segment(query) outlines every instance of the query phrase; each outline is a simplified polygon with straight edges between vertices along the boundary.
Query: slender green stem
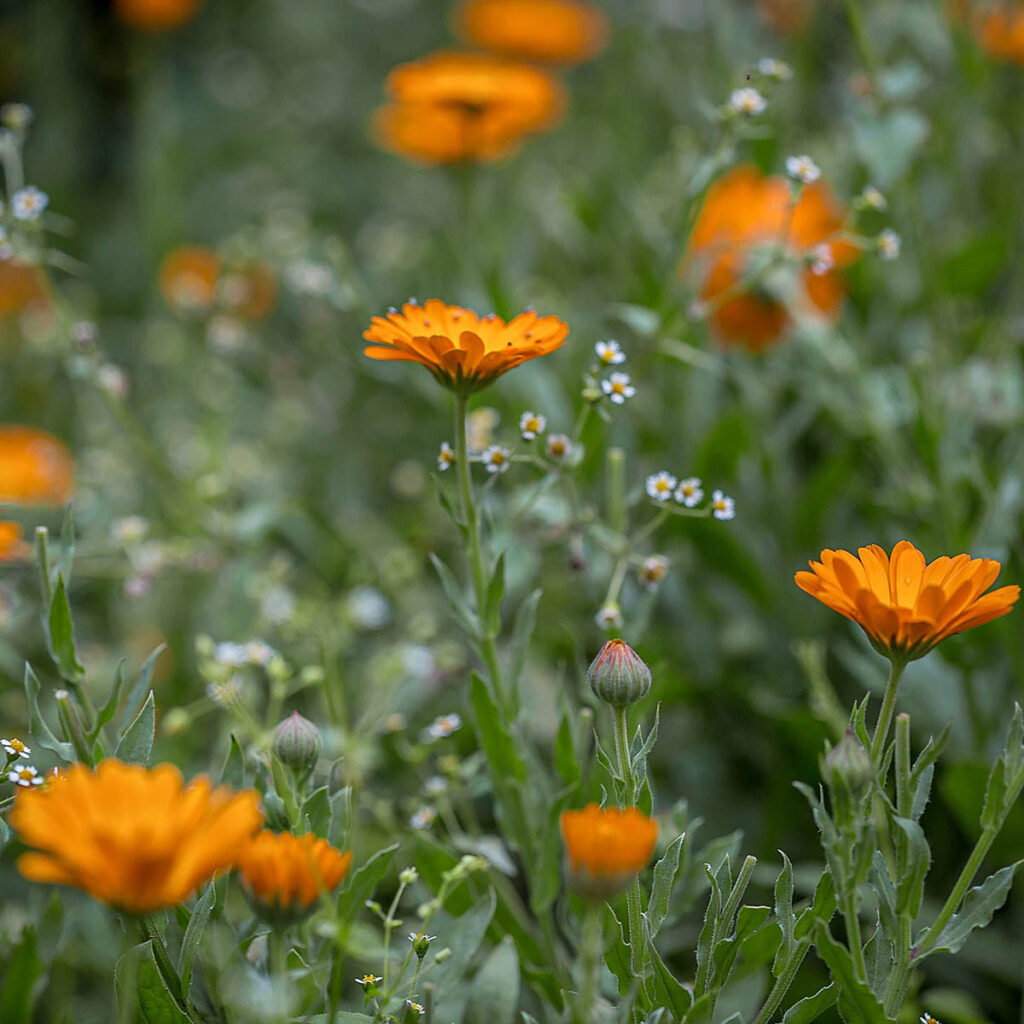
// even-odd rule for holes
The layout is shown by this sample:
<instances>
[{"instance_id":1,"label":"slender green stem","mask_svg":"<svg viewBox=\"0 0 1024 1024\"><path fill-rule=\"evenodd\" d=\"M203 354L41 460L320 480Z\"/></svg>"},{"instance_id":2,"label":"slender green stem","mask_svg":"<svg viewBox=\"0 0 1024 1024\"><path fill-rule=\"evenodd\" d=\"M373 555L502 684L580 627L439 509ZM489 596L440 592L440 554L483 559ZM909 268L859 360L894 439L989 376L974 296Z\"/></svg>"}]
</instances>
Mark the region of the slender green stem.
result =
<instances>
[{"instance_id":1,"label":"slender green stem","mask_svg":"<svg viewBox=\"0 0 1024 1024\"><path fill-rule=\"evenodd\" d=\"M479 624L480 634L479 639L481 654L486 665L496 700L503 706L501 670L494 636L486 621L486 604L488 585L482 550L479 516L473 492L466 438L468 396L458 393L455 404L455 465L460 497L460 508L465 530L467 553Z\"/></svg>"},{"instance_id":2,"label":"slender green stem","mask_svg":"<svg viewBox=\"0 0 1024 1024\"><path fill-rule=\"evenodd\" d=\"M809 941L803 940L797 944L792 953L783 966L782 970L765 1001L752 1024L767 1024L774 1016L790 987L811 946Z\"/></svg>"},{"instance_id":3,"label":"slender green stem","mask_svg":"<svg viewBox=\"0 0 1024 1024\"><path fill-rule=\"evenodd\" d=\"M904 662L892 660L890 675L886 688L870 749L872 764L876 774L880 767L893 716L899 684L905 666Z\"/></svg>"},{"instance_id":4,"label":"slender green stem","mask_svg":"<svg viewBox=\"0 0 1024 1024\"><path fill-rule=\"evenodd\" d=\"M634 806L636 798L636 781L631 761L628 729L627 708L613 708L615 724L615 748L619 774L623 780L622 807ZM635 975L642 978L646 963L646 948L642 929L640 888L638 878L634 878L627 889L627 921L629 937L631 967Z\"/></svg>"},{"instance_id":5,"label":"slender green stem","mask_svg":"<svg viewBox=\"0 0 1024 1024\"><path fill-rule=\"evenodd\" d=\"M627 524L625 497L626 486L625 469L625 454L622 448L614 446L607 449L606 460L606 495L608 518L610 527L621 536L625 536Z\"/></svg>"},{"instance_id":6,"label":"slender green stem","mask_svg":"<svg viewBox=\"0 0 1024 1024\"><path fill-rule=\"evenodd\" d=\"M582 941L580 950L581 966L581 983L579 1005L579 1024L589 1024L593 1011L594 1002L598 992L601 960L603 951L601 921L601 904L590 902L587 906L583 923Z\"/></svg>"},{"instance_id":7,"label":"slender green stem","mask_svg":"<svg viewBox=\"0 0 1024 1024\"><path fill-rule=\"evenodd\" d=\"M909 913L904 913L899 916L897 924L896 953L894 967L890 974L884 995L884 1006L887 1016L894 1017L905 997L911 962L911 934L912 924Z\"/></svg>"},{"instance_id":8,"label":"slender green stem","mask_svg":"<svg viewBox=\"0 0 1024 1024\"><path fill-rule=\"evenodd\" d=\"M845 924L848 944L858 976L862 980L866 980L867 975L860 924L858 913L855 887L851 885L843 895L840 901L840 908Z\"/></svg>"}]
</instances>

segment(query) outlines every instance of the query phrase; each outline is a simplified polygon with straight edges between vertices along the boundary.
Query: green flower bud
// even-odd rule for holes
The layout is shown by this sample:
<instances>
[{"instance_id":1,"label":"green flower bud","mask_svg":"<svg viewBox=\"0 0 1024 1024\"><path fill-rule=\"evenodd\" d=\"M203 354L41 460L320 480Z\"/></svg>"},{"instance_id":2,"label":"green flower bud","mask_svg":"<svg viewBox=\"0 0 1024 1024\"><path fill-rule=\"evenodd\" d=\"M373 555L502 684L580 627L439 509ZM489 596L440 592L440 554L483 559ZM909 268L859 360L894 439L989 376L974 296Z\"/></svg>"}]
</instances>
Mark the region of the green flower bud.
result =
<instances>
[{"instance_id":1,"label":"green flower bud","mask_svg":"<svg viewBox=\"0 0 1024 1024\"><path fill-rule=\"evenodd\" d=\"M613 707L622 708L641 700L650 690L652 679L650 669L629 645L620 639L612 639L604 645L589 667L587 677L592 690L597 697Z\"/></svg>"},{"instance_id":2,"label":"green flower bud","mask_svg":"<svg viewBox=\"0 0 1024 1024\"><path fill-rule=\"evenodd\" d=\"M429 950L431 942L437 937L420 932L418 933L411 933L409 936L412 946L414 952L419 959L423 959Z\"/></svg>"},{"instance_id":3,"label":"green flower bud","mask_svg":"<svg viewBox=\"0 0 1024 1024\"><path fill-rule=\"evenodd\" d=\"M399 876L400 882L404 885L408 886L414 884L418 878L418 870L414 867L409 867L402 870Z\"/></svg>"},{"instance_id":4,"label":"green flower bud","mask_svg":"<svg viewBox=\"0 0 1024 1024\"><path fill-rule=\"evenodd\" d=\"M831 791L834 802L840 803L847 799L852 803L856 803L862 799L870 788L873 773L870 755L851 730L847 730L840 742L826 752L821 765L822 774Z\"/></svg>"},{"instance_id":5,"label":"green flower bud","mask_svg":"<svg viewBox=\"0 0 1024 1024\"><path fill-rule=\"evenodd\" d=\"M264 795L262 801L266 824L267 828L277 832L288 831L292 826L284 802L277 792L269 789Z\"/></svg>"},{"instance_id":6,"label":"green flower bud","mask_svg":"<svg viewBox=\"0 0 1024 1024\"><path fill-rule=\"evenodd\" d=\"M321 751L321 738L316 726L296 711L277 726L274 733L273 748L274 753L283 764L299 774L310 771L315 765Z\"/></svg>"}]
</instances>

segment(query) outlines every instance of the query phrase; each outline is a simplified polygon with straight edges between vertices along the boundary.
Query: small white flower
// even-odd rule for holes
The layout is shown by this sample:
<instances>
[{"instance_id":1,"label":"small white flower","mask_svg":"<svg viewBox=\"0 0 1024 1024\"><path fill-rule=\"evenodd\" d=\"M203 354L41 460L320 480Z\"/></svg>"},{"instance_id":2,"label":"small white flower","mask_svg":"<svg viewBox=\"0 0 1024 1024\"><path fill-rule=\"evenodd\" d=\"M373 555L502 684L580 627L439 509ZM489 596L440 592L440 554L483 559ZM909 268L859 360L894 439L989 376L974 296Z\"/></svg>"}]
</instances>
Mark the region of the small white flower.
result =
<instances>
[{"instance_id":1,"label":"small white flower","mask_svg":"<svg viewBox=\"0 0 1024 1024\"><path fill-rule=\"evenodd\" d=\"M817 276L822 276L834 268L835 264L835 260L831 246L827 243L823 242L813 247L810 252L811 261L810 264L810 269L813 274Z\"/></svg>"},{"instance_id":2,"label":"small white flower","mask_svg":"<svg viewBox=\"0 0 1024 1024\"><path fill-rule=\"evenodd\" d=\"M77 321L70 329L70 337L76 344L86 347L91 345L95 342L98 335L98 327L94 322L88 321Z\"/></svg>"},{"instance_id":3,"label":"small white flower","mask_svg":"<svg viewBox=\"0 0 1024 1024\"><path fill-rule=\"evenodd\" d=\"M220 642L216 646L212 655L217 662L235 667L243 666L249 661L245 645L232 642Z\"/></svg>"},{"instance_id":4,"label":"small white flower","mask_svg":"<svg viewBox=\"0 0 1024 1024\"><path fill-rule=\"evenodd\" d=\"M729 107L736 113L748 115L758 115L764 112L767 106L766 100L758 90L752 87L744 87L733 91L730 96Z\"/></svg>"},{"instance_id":5,"label":"small white flower","mask_svg":"<svg viewBox=\"0 0 1024 1024\"><path fill-rule=\"evenodd\" d=\"M25 129L32 123L34 116L32 108L27 104L19 102L9 102L0 107L0 122L6 127L16 131Z\"/></svg>"},{"instance_id":6,"label":"small white flower","mask_svg":"<svg viewBox=\"0 0 1024 1024\"><path fill-rule=\"evenodd\" d=\"M887 261L892 261L898 258L900 254L902 241L899 235L890 229L885 229L879 235L876 240L877 251L880 258Z\"/></svg>"},{"instance_id":7,"label":"small white flower","mask_svg":"<svg viewBox=\"0 0 1024 1024\"><path fill-rule=\"evenodd\" d=\"M406 1007L415 1013L420 1015L424 1013L424 1007L420 1004L409 999L406 999Z\"/></svg>"},{"instance_id":8,"label":"small white flower","mask_svg":"<svg viewBox=\"0 0 1024 1024\"><path fill-rule=\"evenodd\" d=\"M561 434L556 434L548 436L547 443L547 453L550 458L555 461L562 461L568 458L572 452L572 443L568 436Z\"/></svg>"},{"instance_id":9,"label":"small white flower","mask_svg":"<svg viewBox=\"0 0 1024 1024\"><path fill-rule=\"evenodd\" d=\"M600 608L595 617L595 622L600 628L605 629L621 628L623 621L620 608L615 604L606 604Z\"/></svg>"},{"instance_id":10,"label":"small white flower","mask_svg":"<svg viewBox=\"0 0 1024 1024\"><path fill-rule=\"evenodd\" d=\"M715 518L721 520L730 520L734 518L735 514L735 503L733 498L725 495L719 490L715 490L712 495L712 513Z\"/></svg>"},{"instance_id":11,"label":"small white flower","mask_svg":"<svg viewBox=\"0 0 1024 1024\"><path fill-rule=\"evenodd\" d=\"M48 195L35 187L30 185L14 193L11 199L11 207L14 218L23 221L34 221L39 217L48 204Z\"/></svg>"},{"instance_id":12,"label":"small white flower","mask_svg":"<svg viewBox=\"0 0 1024 1024\"><path fill-rule=\"evenodd\" d=\"M787 174L792 178L806 184L810 184L818 180L821 175L821 170L809 156L805 155L787 157L785 163Z\"/></svg>"},{"instance_id":13,"label":"small white flower","mask_svg":"<svg viewBox=\"0 0 1024 1024\"><path fill-rule=\"evenodd\" d=\"M524 411L520 417L519 426L521 434L524 440L534 440L536 436L544 431L546 426L546 418L541 414L535 413L531 411Z\"/></svg>"},{"instance_id":14,"label":"small white flower","mask_svg":"<svg viewBox=\"0 0 1024 1024\"><path fill-rule=\"evenodd\" d=\"M245 644L246 657L249 664L266 667L276 655L275 650L263 640L252 640Z\"/></svg>"},{"instance_id":15,"label":"small white flower","mask_svg":"<svg viewBox=\"0 0 1024 1024\"><path fill-rule=\"evenodd\" d=\"M864 207L879 211L883 211L887 209L888 205L886 198L876 187L869 185L864 188L860 198Z\"/></svg>"},{"instance_id":16,"label":"small white flower","mask_svg":"<svg viewBox=\"0 0 1024 1024\"><path fill-rule=\"evenodd\" d=\"M384 980L381 976L375 976L371 973L354 979L356 983L367 987L378 984Z\"/></svg>"},{"instance_id":17,"label":"small white flower","mask_svg":"<svg viewBox=\"0 0 1024 1024\"><path fill-rule=\"evenodd\" d=\"M703 500L704 495L700 478L692 477L681 481L674 494L674 500L688 508L693 508Z\"/></svg>"},{"instance_id":18,"label":"small white flower","mask_svg":"<svg viewBox=\"0 0 1024 1024\"><path fill-rule=\"evenodd\" d=\"M297 292L315 296L322 296L329 293L334 284L335 278L332 270L329 266L309 261L302 261L290 265L285 272L285 278L290 287Z\"/></svg>"},{"instance_id":19,"label":"small white flower","mask_svg":"<svg viewBox=\"0 0 1024 1024\"><path fill-rule=\"evenodd\" d=\"M410 886L416 883L419 877L417 869L413 866L409 866L401 871L399 877L400 883L405 886Z\"/></svg>"},{"instance_id":20,"label":"small white flower","mask_svg":"<svg viewBox=\"0 0 1024 1024\"><path fill-rule=\"evenodd\" d=\"M425 830L430 828L433 824L437 817L436 809L426 806L420 808L410 817L409 822L411 828L418 830Z\"/></svg>"},{"instance_id":21,"label":"small white flower","mask_svg":"<svg viewBox=\"0 0 1024 1024\"><path fill-rule=\"evenodd\" d=\"M687 317L693 321L699 321L704 319L708 316L709 310L709 304L699 299L695 299L687 306Z\"/></svg>"},{"instance_id":22,"label":"small white flower","mask_svg":"<svg viewBox=\"0 0 1024 1024\"><path fill-rule=\"evenodd\" d=\"M758 70L762 75L781 81L790 80L793 74L792 69L788 63L772 58L765 58L759 59L758 66Z\"/></svg>"},{"instance_id":23,"label":"small white flower","mask_svg":"<svg viewBox=\"0 0 1024 1024\"><path fill-rule=\"evenodd\" d=\"M645 485L648 496L657 501L664 502L670 499L677 484L677 479L666 471L662 471L648 477Z\"/></svg>"},{"instance_id":24,"label":"small white flower","mask_svg":"<svg viewBox=\"0 0 1024 1024\"><path fill-rule=\"evenodd\" d=\"M236 676L232 676L223 681L210 682L206 688L207 695L214 703L223 707L230 707L239 701L242 688L241 680Z\"/></svg>"},{"instance_id":25,"label":"small white flower","mask_svg":"<svg viewBox=\"0 0 1024 1024\"><path fill-rule=\"evenodd\" d=\"M925 1011L919 1019L919 1024L940 1024L940 1022L933 1016Z\"/></svg>"},{"instance_id":26,"label":"small white flower","mask_svg":"<svg viewBox=\"0 0 1024 1024\"><path fill-rule=\"evenodd\" d=\"M491 445L482 452L481 459L488 473L497 474L506 472L511 464L510 460L511 452L507 449L498 445Z\"/></svg>"},{"instance_id":27,"label":"small white flower","mask_svg":"<svg viewBox=\"0 0 1024 1024\"><path fill-rule=\"evenodd\" d=\"M31 748L26 745L19 739L5 739L0 739L0 746L8 757L12 759L17 757L28 758L31 753Z\"/></svg>"},{"instance_id":28,"label":"small white flower","mask_svg":"<svg viewBox=\"0 0 1024 1024\"><path fill-rule=\"evenodd\" d=\"M407 723L405 716L399 712L392 712L386 716L381 725L381 731L386 734L389 734L405 730Z\"/></svg>"},{"instance_id":29,"label":"small white flower","mask_svg":"<svg viewBox=\"0 0 1024 1024\"><path fill-rule=\"evenodd\" d=\"M149 530L149 521L141 515L129 515L116 520L111 526L110 531L112 540L119 545L127 545L137 543L145 538Z\"/></svg>"},{"instance_id":30,"label":"small white flower","mask_svg":"<svg viewBox=\"0 0 1024 1024\"><path fill-rule=\"evenodd\" d=\"M437 460L439 470L443 472L450 468L455 463L455 452L449 443L445 440L441 445Z\"/></svg>"},{"instance_id":31,"label":"small white flower","mask_svg":"<svg viewBox=\"0 0 1024 1024\"><path fill-rule=\"evenodd\" d=\"M128 378L124 370L112 363L103 363L96 369L96 383L103 390L115 398L123 398L127 395L129 388Z\"/></svg>"},{"instance_id":32,"label":"small white flower","mask_svg":"<svg viewBox=\"0 0 1024 1024\"><path fill-rule=\"evenodd\" d=\"M7 779L10 783L26 788L42 785L44 778L38 774L37 769L30 765L24 765L8 772Z\"/></svg>"},{"instance_id":33,"label":"small white flower","mask_svg":"<svg viewBox=\"0 0 1024 1024\"><path fill-rule=\"evenodd\" d=\"M669 560L664 555L653 555L644 559L639 574L641 584L648 590L655 590L667 574L669 566Z\"/></svg>"},{"instance_id":34,"label":"small white flower","mask_svg":"<svg viewBox=\"0 0 1024 1024\"><path fill-rule=\"evenodd\" d=\"M626 356L617 340L605 340L596 342L595 347L595 351L600 362L605 365L619 365L625 362Z\"/></svg>"},{"instance_id":35,"label":"small white flower","mask_svg":"<svg viewBox=\"0 0 1024 1024\"><path fill-rule=\"evenodd\" d=\"M614 404L622 404L636 394L636 388L631 385L629 375L619 372L611 374L609 378L604 379L600 382L602 390Z\"/></svg>"},{"instance_id":36,"label":"small white flower","mask_svg":"<svg viewBox=\"0 0 1024 1024\"><path fill-rule=\"evenodd\" d=\"M437 935L431 935L421 932L418 933L414 932L409 932L408 937L410 942L414 944L417 940L424 939L430 942L436 941Z\"/></svg>"},{"instance_id":37,"label":"small white flower","mask_svg":"<svg viewBox=\"0 0 1024 1024\"><path fill-rule=\"evenodd\" d=\"M353 624L364 630L373 630L380 629L388 623L391 617L391 606L386 596L373 586L363 585L353 589L348 596L346 606Z\"/></svg>"},{"instance_id":38,"label":"small white flower","mask_svg":"<svg viewBox=\"0 0 1024 1024\"><path fill-rule=\"evenodd\" d=\"M434 741L451 736L462 727L462 721L459 715L454 713L437 717L426 729L423 736L429 741Z\"/></svg>"},{"instance_id":39,"label":"small white flower","mask_svg":"<svg viewBox=\"0 0 1024 1024\"><path fill-rule=\"evenodd\" d=\"M448 788L447 780L442 776L434 775L427 779L423 788L424 795L435 798L446 792Z\"/></svg>"}]
</instances>

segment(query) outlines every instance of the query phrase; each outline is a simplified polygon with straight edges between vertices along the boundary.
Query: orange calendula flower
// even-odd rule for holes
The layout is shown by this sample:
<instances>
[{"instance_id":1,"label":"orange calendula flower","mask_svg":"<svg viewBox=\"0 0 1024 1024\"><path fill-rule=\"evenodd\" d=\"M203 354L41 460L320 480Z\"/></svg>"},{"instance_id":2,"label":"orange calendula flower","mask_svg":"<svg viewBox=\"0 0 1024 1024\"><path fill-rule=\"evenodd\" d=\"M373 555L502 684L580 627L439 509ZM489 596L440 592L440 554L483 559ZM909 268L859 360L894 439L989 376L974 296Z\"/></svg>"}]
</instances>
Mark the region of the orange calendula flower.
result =
<instances>
[{"instance_id":1,"label":"orange calendula flower","mask_svg":"<svg viewBox=\"0 0 1024 1024\"><path fill-rule=\"evenodd\" d=\"M19 857L18 867L23 876L33 881L66 885L86 891L93 898L130 913L145 914L183 902L212 877L234 866L263 822L255 791L235 792L223 787L214 789L207 778L199 777L186 786L178 768L170 763L151 768L107 758L95 770L78 763L70 766L43 788L20 790L9 820L22 842L36 849Z\"/></svg>"},{"instance_id":2,"label":"orange calendula flower","mask_svg":"<svg viewBox=\"0 0 1024 1024\"><path fill-rule=\"evenodd\" d=\"M310 833L297 837L291 834L262 830L243 851L238 865L243 886L255 904L266 917L296 917L308 910L321 894L333 890L348 872L352 859L351 853L338 851L325 840Z\"/></svg>"},{"instance_id":3,"label":"orange calendula flower","mask_svg":"<svg viewBox=\"0 0 1024 1024\"><path fill-rule=\"evenodd\" d=\"M13 425L0 427L0 504L43 505L62 505L70 499L74 484L74 468L71 454L63 443L48 433L34 428Z\"/></svg>"},{"instance_id":4,"label":"orange calendula flower","mask_svg":"<svg viewBox=\"0 0 1024 1024\"><path fill-rule=\"evenodd\" d=\"M479 47L514 58L559 64L573 64L590 59L602 50L607 42L608 23L604 13L589 4L570 0L467 0L457 9L455 17L457 31L468 42Z\"/></svg>"},{"instance_id":5,"label":"orange calendula flower","mask_svg":"<svg viewBox=\"0 0 1024 1024\"><path fill-rule=\"evenodd\" d=\"M422 305L412 302L406 303L401 311L393 310L384 317L374 317L363 337L374 344L364 350L364 354L372 359L416 362L425 366L441 384L457 392L466 393L480 390L502 374L526 361L549 353L561 347L569 331L568 325L555 316L541 316L532 311L524 312L507 322L493 314L482 317L467 309L432 299Z\"/></svg>"},{"instance_id":6,"label":"orange calendula flower","mask_svg":"<svg viewBox=\"0 0 1024 1024\"><path fill-rule=\"evenodd\" d=\"M216 297L216 291L221 268L220 258L214 250L201 246L187 246L175 249L166 256L160 268L159 279L161 292L169 305L182 312L203 312L212 306Z\"/></svg>"},{"instance_id":7,"label":"orange calendula flower","mask_svg":"<svg viewBox=\"0 0 1024 1024\"><path fill-rule=\"evenodd\" d=\"M134 28L154 32L170 31L183 25L194 17L200 6L202 0L114 0L114 9L119 18Z\"/></svg>"},{"instance_id":8,"label":"orange calendula flower","mask_svg":"<svg viewBox=\"0 0 1024 1024\"><path fill-rule=\"evenodd\" d=\"M953 15L958 20L965 21L983 49L996 59L1024 65L1024 4L1017 0L998 0L988 3L977 0L956 0L952 3Z\"/></svg>"},{"instance_id":9,"label":"orange calendula flower","mask_svg":"<svg viewBox=\"0 0 1024 1024\"><path fill-rule=\"evenodd\" d=\"M797 259L818 258L798 274L803 295L796 298L809 312L832 320L837 317L846 291L837 270L855 260L857 247L837 237L847 216L826 184L819 182L803 187L795 204L791 200L790 184L779 176L765 176L754 166L742 166L731 171L709 189L689 241L680 272L696 275L700 283L700 300L709 307L711 323L724 343L744 346L752 351L761 351L780 339L792 323L790 311L779 299L754 283L746 287L743 281L772 246Z\"/></svg>"},{"instance_id":10,"label":"orange calendula flower","mask_svg":"<svg viewBox=\"0 0 1024 1024\"><path fill-rule=\"evenodd\" d=\"M556 79L542 69L486 54L441 52L395 68L388 77L387 87L393 102L377 111L373 125L373 136L382 147L404 156L428 163L480 162L496 160L513 152L526 135L552 127L564 108L564 91Z\"/></svg>"},{"instance_id":11,"label":"orange calendula flower","mask_svg":"<svg viewBox=\"0 0 1024 1024\"><path fill-rule=\"evenodd\" d=\"M608 899L620 892L649 862L658 836L658 824L634 807L602 809L592 802L581 810L563 812L560 821L567 857L570 884L582 895L599 900Z\"/></svg>"},{"instance_id":12,"label":"orange calendula flower","mask_svg":"<svg viewBox=\"0 0 1024 1024\"><path fill-rule=\"evenodd\" d=\"M843 550L823 550L820 561L810 561L811 571L796 572L796 584L821 602L860 625L879 652L902 661L919 659L945 638L986 623L1009 612L1019 596L1020 588L1012 584L987 593L1002 568L998 561L961 554L926 562L923 554L908 541L899 541L889 556L878 544L858 549L857 556Z\"/></svg>"},{"instance_id":13,"label":"orange calendula flower","mask_svg":"<svg viewBox=\"0 0 1024 1024\"><path fill-rule=\"evenodd\" d=\"M50 296L46 278L36 265L12 258L0 259L0 317L15 315L31 308L44 308L48 305Z\"/></svg>"},{"instance_id":14,"label":"orange calendula flower","mask_svg":"<svg viewBox=\"0 0 1024 1024\"><path fill-rule=\"evenodd\" d=\"M0 520L0 562L14 562L23 560L31 556L31 547L23 538L23 530L20 524L10 521Z\"/></svg>"}]
</instances>

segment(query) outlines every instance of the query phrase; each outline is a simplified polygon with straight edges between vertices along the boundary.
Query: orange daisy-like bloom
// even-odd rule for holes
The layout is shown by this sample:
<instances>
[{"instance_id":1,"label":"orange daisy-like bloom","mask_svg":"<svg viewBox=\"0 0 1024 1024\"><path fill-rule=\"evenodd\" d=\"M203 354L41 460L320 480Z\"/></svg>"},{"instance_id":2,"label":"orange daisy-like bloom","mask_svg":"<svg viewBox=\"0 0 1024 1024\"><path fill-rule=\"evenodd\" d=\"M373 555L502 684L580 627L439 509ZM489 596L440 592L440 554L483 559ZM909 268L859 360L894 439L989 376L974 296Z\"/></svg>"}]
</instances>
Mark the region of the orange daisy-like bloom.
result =
<instances>
[{"instance_id":1,"label":"orange daisy-like bloom","mask_svg":"<svg viewBox=\"0 0 1024 1024\"><path fill-rule=\"evenodd\" d=\"M363 337L374 344L364 350L364 354L372 359L416 362L425 366L442 385L458 392L469 393L485 387L502 374L526 361L552 352L562 346L569 330L568 325L555 316L541 316L532 311L524 312L507 322L493 314L482 317L467 309L432 299L422 305L412 302L406 303L401 311L393 310L384 317L374 317Z\"/></svg>"},{"instance_id":2,"label":"orange daisy-like bloom","mask_svg":"<svg viewBox=\"0 0 1024 1024\"><path fill-rule=\"evenodd\" d=\"M71 454L62 442L44 431L22 426L0 426L0 504L47 505L62 505L70 499L74 485L74 468Z\"/></svg>"},{"instance_id":3,"label":"orange daisy-like bloom","mask_svg":"<svg viewBox=\"0 0 1024 1024\"><path fill-rule=\"evenodd\" d=\"M201 776L186 786L178 767L167 763L151 768L107 758L94 770L82 764L71 765L49 784L37 790L19 791L9 822L24 843L37 851L24 854L18 860L19 871L29 880L71 886L123 911L144 914L181 903L217 874L234 866L263 822L255 791L235 792L225 787L214 789L208 779Z\"/></svg>"},{"instance_id":4,"label":"orange daisy-like bloom","mask_svg":"<svg viewBox=\"0 0 1024 1024\"><path fill-rule=\"evenodd\" d=\"M221 269L221 260L214 250L201 246L178 247L167 255L160 267L159 278L161 292L169 305L182 312L203 312L213 305Z\"/></svg>"},{"instance_id":5,"label":"orange daisy-like bloom","mask_svg":"<svg viewBox=\"0 0 1024 1024\"><path fill-rule=\"evenodd\" d=\"M0 563L22 561L31 555L31 547L23 538L23 530L20 524L10 521L0 520Z\"/></svg>"},{"instance_id":6,"label":"orange daisy-like bloom","mask_svg":"<svg viewBox=\"0 0 1024 1024\"><path fill-rule=\"evenodd\" d=\"M486 54L441 52L395 68L388 77L387 87L393 102L377 111L373 125L374 136L379 145L403 156L428 163L445 163L493 161L513 152L526 135L552 127L564 107L564 91L556 79L542 69Z\"/></svg>"},{"instance_id":7,"label":"orange daisy-like bloom","mask_svg":"<svg viewBox=\"0 0 1024 1024\"><path fill-rule=\"evenodd\" d=\"M559 64L573 64L590 59L602 50L607 42L608 22L603 13L593 6L573 0L466 0L458 9L455 16L457 31L469 43L500 54L521 59Z\"/></svg>"},{"instance_id":8,"label":"orange daisy-like bloom","mask_svg":"<svg viewBox=\"0 0 1024 1024\"><path fill-rule=\"evenodd\" d=\"M786 34L796 34L805 30L811 22L813 13L813 0L758 0L757 8L760 17L779 33Z\"/></svg>"},{"instance_id":9,"label":"orange daisy-like bloom","mask_svg":"<svg viewBox=\"0 0 1024 1024\"><path fill-rule=\"evenodd\" d=\"M1017 0L998 0L994 3L980 3L976 0L954 0L952 5L954 17L958 20L966 21L983 49L996 59L1024 65L1024 4Z\"/></svg>"},{"instance_id":10,"label":"orange daisy-like bloom","mask_svg":"<svg viewBox=\"0 0 1024 1024\"><path fill-rule=\"evenodd\" d=\"M43 308L48 305L50 295L45 276L38 267L30 263L25 263L13 258L0 260L0 317L15 315L27 309L38 307Z\"/></svg>"},{"instance_id":11,"label":"orange daisy-like bloom","mask_svg":"<svg viewBox=\"0 0 1024 1024\"><path fill-rule=\"evenodd\" d=\"M610 898L619 892L649 863L658 835L657 823L634 807L602 809L592 802L581 810L562 812L560 823L567 854L569 879L574 889L587 897L602 900Z\"/></svg>"},{"instance_id":12,"label":"orange daisy-like bloom","mask_svg":"<svg viewBox=\"0 0 1024 1024\"><path fill-rule=\"evenodd\" d=\"M899 541L889 556L878 544L858 549L857 556L843 550L823 550L820 562L810 561L811 572L802 571L795 574L796 585L826 605L859 624L879 653L904 661L920 658L945 638L986 623L1009 612L1019 596L1020 588L1013 584L985 594L1000 573L999 561L960 554L953 557L943 556L927 564L922 553L908 541Z\"/></svg>"},{"instance_id":13,"label":"orange daisy-like bloom","mask_svg":"<svg viewBox=\"0 0 1024 1024\"><path fill-rule=\"evenodd\" d=\"M246 848L238 863L242 884L254 902L266 915L288 917L300 915L311 907L321 894L333 890L348 872L352 859L351 853L338 851L325 840L310 833L301 836L264 830L260 832Z\"/></svg>"},{"instance_id":14,"label":"orange daisy-like bloom","mask_svg":"<svg viewBox=\"0 0 1024 1024\"><path fill-rule=\"evenodd\" d=\"M170 31L183 25L194 17L200 6L202 0L114 0L114 9L119 18L134 28L154 32Z\"/></svg>"},{"instance_id":15,"label":"orange daisy-like bloom","mask_svg":"<svg viewBox=\"0 0 1024 1024\"><path fill-rule=\"evenodd\" d=\"M845 212L825 183L818 182L802 188L796 204L792 202L789 182L779 176L764 176L756 167L744 166L732 170L709 189L698 217L680 270L685 273L696 272L701 282L700 299L711 307L710 320L723 343L741 345L757 353L780 339L792 323L789 309L773 296L742 284L754 252L767 246L782 247L794 258L804 258L823 245L827 245L830 264L822 273L809 266L799 274L807 310L829 319L836 319L846 291L837 270L853 261L858 251L854 244L836 237L845 222Z\"/></svg>"}]
</instances>

